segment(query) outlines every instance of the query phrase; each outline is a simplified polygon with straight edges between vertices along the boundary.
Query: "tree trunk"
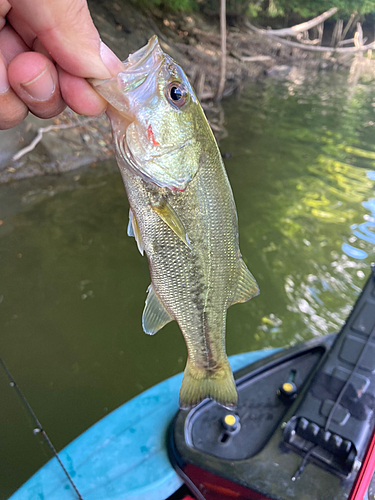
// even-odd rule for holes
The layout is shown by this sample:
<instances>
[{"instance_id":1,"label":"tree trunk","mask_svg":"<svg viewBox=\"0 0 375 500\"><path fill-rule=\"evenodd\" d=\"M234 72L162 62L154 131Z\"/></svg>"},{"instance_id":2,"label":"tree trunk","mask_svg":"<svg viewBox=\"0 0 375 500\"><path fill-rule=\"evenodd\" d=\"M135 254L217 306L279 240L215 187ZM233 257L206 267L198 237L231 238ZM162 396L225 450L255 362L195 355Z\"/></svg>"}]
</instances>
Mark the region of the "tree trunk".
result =
<instances>
[{"instance_id":1,"label":"tree trunk","mask_svg":"<svg viewBox=\"0 0 375 500\"><path fill-rule=\"evenodd\" d=\"M216 96L217 101L221 100L224 90L226 78L226 0L220 0L221 4L220 5L220 18L221 40L221 61L220 76L218 88Z\"/></svg>"}]
</instances>

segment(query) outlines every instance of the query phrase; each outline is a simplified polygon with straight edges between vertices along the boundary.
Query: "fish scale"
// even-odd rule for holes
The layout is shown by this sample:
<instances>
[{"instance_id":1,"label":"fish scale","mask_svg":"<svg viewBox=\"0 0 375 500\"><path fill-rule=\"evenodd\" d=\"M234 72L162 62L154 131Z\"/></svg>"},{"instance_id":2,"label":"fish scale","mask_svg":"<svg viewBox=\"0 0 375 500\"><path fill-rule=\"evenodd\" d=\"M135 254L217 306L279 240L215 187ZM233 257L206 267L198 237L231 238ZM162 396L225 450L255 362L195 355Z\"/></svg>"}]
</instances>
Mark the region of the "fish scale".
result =
<instances>
[{"instance_id":1,"label":"fish scale","mask_svg":"<svg viewBox=\"0 0 375 500\"><path fill-rule=\"evenodd\" d=\"M109 111L116 148L116 154L131 209L131 234L136 237L138 246L148 257L151 280L142 321L145 332L153 335L169 321L177 321L185 339L188 351L188 358L180 393L180 407L189 407L209 396L226 407L233 408L237 402L237 392L225 350L226 309L234 303L248 300L259 293L256 282L243 261L239 250L237 214L232 192L216 142L202 109L182 69L161 49L156 37L152 37L147 46L124 62L124 71L110 80L93 82L94 87L110 104Z\"/></svg>"}]
</instances>

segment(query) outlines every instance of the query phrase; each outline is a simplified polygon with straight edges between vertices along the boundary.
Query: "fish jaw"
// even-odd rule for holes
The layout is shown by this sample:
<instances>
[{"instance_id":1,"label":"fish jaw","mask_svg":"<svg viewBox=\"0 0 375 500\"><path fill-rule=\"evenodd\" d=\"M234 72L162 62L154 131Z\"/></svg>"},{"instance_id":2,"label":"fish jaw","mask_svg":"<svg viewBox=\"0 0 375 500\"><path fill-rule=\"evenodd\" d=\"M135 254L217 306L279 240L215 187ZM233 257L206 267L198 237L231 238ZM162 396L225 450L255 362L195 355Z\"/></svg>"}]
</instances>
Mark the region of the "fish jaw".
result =
<instances>
[{"instance_id":1,"label":"fish jaw","mask_svg":"<svg viewBox=\"0 0 375 500\"><path fill-rule=\"evenodd\" d=\"M131 120L134 116L134 110L132 110L132 101L129 94L146 82L148 76L154 73L160 66L164 59L164 54L155 35L149 41L147 45L134 53L129 55L128 59L123 62L123 70L116 75L108 79L103 80L97 79L89 79L89 82L94 88L110 105L113 113L115 111Z\"/></svg>"}]
</instances>

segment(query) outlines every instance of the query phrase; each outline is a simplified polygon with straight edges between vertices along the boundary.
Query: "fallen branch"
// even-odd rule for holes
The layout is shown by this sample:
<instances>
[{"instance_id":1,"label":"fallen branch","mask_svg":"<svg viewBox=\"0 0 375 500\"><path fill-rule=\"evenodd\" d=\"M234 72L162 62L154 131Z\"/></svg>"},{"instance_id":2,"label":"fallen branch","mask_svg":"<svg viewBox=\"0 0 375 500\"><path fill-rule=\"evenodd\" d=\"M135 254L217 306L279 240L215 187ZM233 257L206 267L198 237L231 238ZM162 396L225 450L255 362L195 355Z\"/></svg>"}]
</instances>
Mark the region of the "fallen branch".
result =
<instances>
[{"instance_id":1,"label":"fallen branch","mask_svg":"<svg viewBox=\"0 0 375 500\"><path fill-rule=\"evenodd\" d=\"M342 19L338 19L336 22L332 35L331 40L331 45L332 47L336 47L341 39L342 39L343 23L343 21Z\"/></svg>"},{"instance_id":2,"label":"fallen branch","mask_svg":"<svg viewBox=\"0 0 375 500\"><path fill-rule=\"evenodd\" d=\"M246 22L247 27L251 30L261 35L266 36L281 44L308 51L320 52L333 53L353 53L360 52L375 48L375 41L367 45L358 46L352 47L335 47L313 46L283 39L274 35L270 35L267 30L261 30L255 27L248 22Z\"/></svg>"},{"instance_id":3,"label":"fallen branch","mask_svg":"<svg viewBox=\"0 0 375 500\"><path fill-rule=\"evenodd\" d=\"M306 45L319 45L321 42L322 41L318 38L311 40L307 37L303 35L308 33L306 32L302 33L297 36L297 38L298 42L299 42Z\"/></svg>"},{"instance_id":4,"label":"fallen branch","mask_svg":"<svg viewBox=\"0 0 375 500\"><path fill-rule=\"evenodd\" d=\"M204 90L205 81L206 77L206 73L203 71L199 71L198 76L196 79L195 88L198 99L200 99L202 94L203 94Z\"/></svg>"},{"instance_id":5,"label":"fallen branch","mask_svg":"<svg viewBox=\"0 0 375 500\"><path fill-rule=\"evenodd\" d=\"M361 24L358 21L357 25L357 29L355 34L354 35L354 43L355 47L359 48L363 47L364 42L363 37L363 32Z\"/></svg>"},{"instance_id":6,"label":"fallen branch","mask_svg":"<svg viewBox=\"0 0 375 500\"><path fill-rule=\"evenodd\" d=\"M263 55L260 55L256 56L241 56L240 59L241 61L246 62L260 62L273 61L273 59L271 56Z\"/></svg>"},{"instance_id":7,"label":"fallen branch","mask_svg":"<svg viewBox=\"0 0 375 500\"><path fill-rule=\"evenodd\" d=\"M343 30L342 37L342 41L344 40L349 30L352 26L354 20L357 14L356 12L354 13L352 13L344 29Z\"/></svg>"},{"instance_id":8,"label":"fallen branch","mask_svg":"<svg viewBox=\"0 0 375 500\"><path fill-rule=\"evenodd\" d=\"M354 44L354 38L349 39L341 40L338 45L340 46L347 45L351 43Z\"/></svg>"},{"instance_id":9,"label":"fallen branch","mask_svg":"<svg viewBox=\"0 0 375 500\"><path fill-rule=\"evenodd\" d=\"M271 29L267 30L258 30L258 32L263 32L266 34L273 36L291 36L296 37L300 33L308 30L315 26L316 26L322 23L327 19L336 13L338 9L335 6L322 14L311 20L294 26L289 28L280 29L272 30Z\"/></svg>"},{"instance_id":10,"label":"fallen branch","mask_svg":"<svg viewBox=\"0 0 375 500\"><path fill-rule=\"evenodd\" d=\"M88 118L77 123L67 124L57 124L39 128L36 136L30 144L24 148L18 151L12 158L13 161L17 161L22 157L33 150L42 139L44 133L49 132L53 130L59 130L73 128L85 125L95 119L95 117L91 117L93 118Z\"/></svg>"},{"instance_id":11,"label":"fallen branch","mask_svg":"<svg viewBox=\"0 0 375 500\"><path fill-rule=\"evenodd\" d=\"M323 37L324 29L324 23L322 23L317 26L318 36L319 41L318 45L321 45Z\"/></svg>"}]
</instances>

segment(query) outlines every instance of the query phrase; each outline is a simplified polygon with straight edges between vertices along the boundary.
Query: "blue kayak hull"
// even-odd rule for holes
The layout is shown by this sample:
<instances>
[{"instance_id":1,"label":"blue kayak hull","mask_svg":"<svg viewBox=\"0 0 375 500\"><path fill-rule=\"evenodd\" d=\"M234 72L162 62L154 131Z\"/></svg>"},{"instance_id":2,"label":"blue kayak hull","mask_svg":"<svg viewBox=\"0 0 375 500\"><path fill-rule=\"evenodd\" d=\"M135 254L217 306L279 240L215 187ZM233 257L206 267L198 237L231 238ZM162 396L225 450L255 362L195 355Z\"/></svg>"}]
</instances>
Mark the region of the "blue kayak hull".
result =
<instances>
[{"instance_id":1,"label":"blue kayak hull","mask_svg":"<svg viewBox=\"0 0 375 500\"><path fill-rule=\"evenodd\" d=\"M156 385L119 407L94 425L78 437L59 453L59 457L74 481L84 500L151 500L165 500L182 485L182 481L171 466L166 447L166 436L168 427L178 410L178 395L182 379L181 373ZM9 500L77 500L77 495L66 477L57 460L53 458L27 481ZM279 351L274 349L239 354L229 357L233 372Z\"/></svg>"}]
</instances>

